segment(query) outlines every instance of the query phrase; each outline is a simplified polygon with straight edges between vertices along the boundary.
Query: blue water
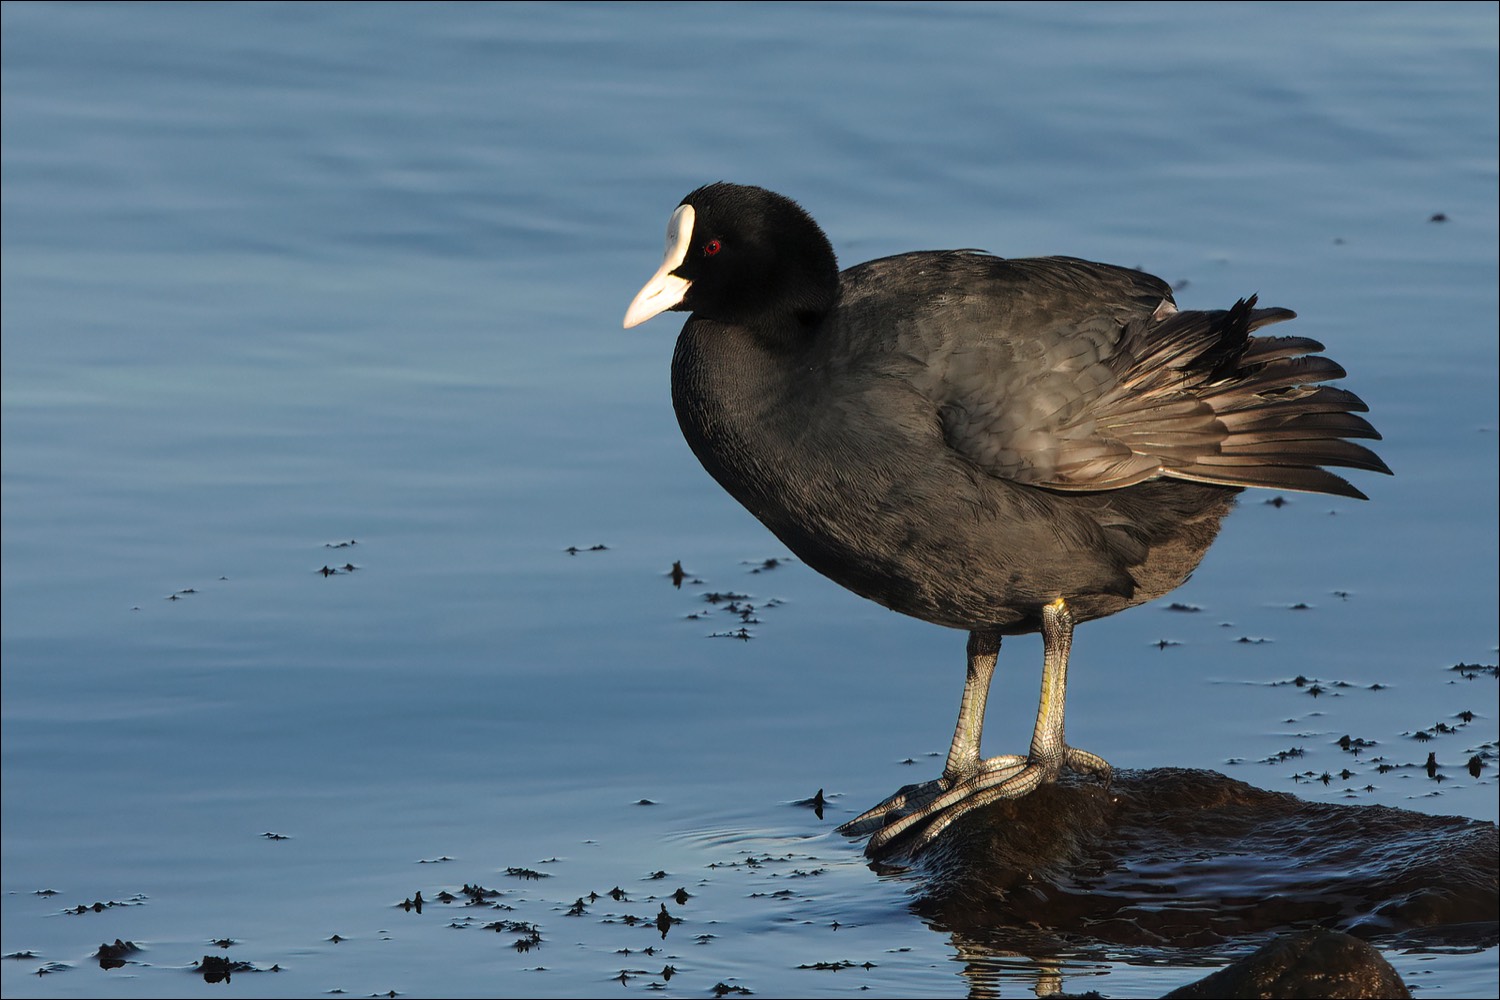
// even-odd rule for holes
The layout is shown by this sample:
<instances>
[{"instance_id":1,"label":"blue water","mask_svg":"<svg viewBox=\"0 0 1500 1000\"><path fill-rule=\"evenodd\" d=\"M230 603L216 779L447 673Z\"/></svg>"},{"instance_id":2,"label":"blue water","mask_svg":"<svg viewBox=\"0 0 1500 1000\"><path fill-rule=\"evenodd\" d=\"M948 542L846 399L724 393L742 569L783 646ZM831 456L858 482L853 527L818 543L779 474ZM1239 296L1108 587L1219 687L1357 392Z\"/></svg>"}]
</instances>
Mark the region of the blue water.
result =
<instances>
[{"instance_id":1,"label":"blue water","mask_svg":"<svg viewBox=\"0 0 1500 1000\"><path fill-rule=\"evenodd\" d=\"M905 249L979 246L1007 256L1064 253L1145 268L1176 284L1184 308L1219 308L1250 292L1300 313L1294 332L1324 341L1371 407L1394 478L1359 476L1372 502L1248 493L1195 578L1165 602L1080 629L1074 650L1068 733L1118 766L1208 766L1277 791L1495 820L1495 680L1465 680L1452 665L1497 661L1497 14L1494 4L1114 5L57 5L3 6L3 575L3 939L5 996L314 995L585 996L644 988L673 964L667 995L704 996L718 981L766 995L955 996L978 967L1021 994L1059 971L1046 957L973 956L906 911L909 882L877 879L831 826L941 763L961 690L963 637L865 604L790 560L775 540L701 471L677 433L666 386L675 319L621 331L624 306L658 263L665 218L687 190L718 178L765 185L799 199L825 227L845 264ZM991 704L988 752L1023 748L1035 704L1039 643L1007 641ZM1496 996L1494 949L1472 955L1387 955L1423 997ZM1153 997L1204 970L1121 962L1061 966L1064 989ZM543 943L528 953L431 898L469 881L507 892L501 917L535 924ZM1416 768L1304 782L1352 763L1333 743L1347 732L1403 764L1436 752L1444 782ZM758 608L750 642L713 636L742 626L708 591L746 592ZM209 953L267 970L208 987L190 965ZM89 955L118 936L144 948L127 967L104 973ZM622 917L653 917L662 899L684 920L665 942ZM827 822L789 804L822 787L835 797ZM1316 699L1286 681L1299 675L1352 685ZM574 899L618 886L630 894L567 917ZM700 580L674 590L666 573L677 559ZM421 916L395 907L420 888L430 905ZM815 972L797 966L846 960L874 967ZM1491 764L1476 781L1463 763L1484 751ZM1458 731L1417 743L1439 721Z\"/></svg>"}]
</instances>

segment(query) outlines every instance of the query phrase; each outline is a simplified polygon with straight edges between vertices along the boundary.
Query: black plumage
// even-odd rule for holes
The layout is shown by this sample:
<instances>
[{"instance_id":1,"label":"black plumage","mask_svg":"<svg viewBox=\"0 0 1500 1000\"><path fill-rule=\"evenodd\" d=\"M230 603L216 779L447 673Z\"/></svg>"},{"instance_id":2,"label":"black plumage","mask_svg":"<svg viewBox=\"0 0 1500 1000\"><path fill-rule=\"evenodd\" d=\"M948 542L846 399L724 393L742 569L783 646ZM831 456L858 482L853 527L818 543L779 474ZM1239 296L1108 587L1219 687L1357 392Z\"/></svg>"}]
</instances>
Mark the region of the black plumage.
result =
<instances>
[{"instance_id":1,"label":"black plumage","mask_svg":"<svg viewBox=\"0 0 1500 1000\"><path fill-rule=\"evenodd\" d=\"M671 365L674 404L684 436L707 471L807 564L842 585L893 610L971 633L969 687L985 687L1001 635L1041 631L1064 671L1071 625L1154 599L1177 587L1198 564L1242 486L1365 496L1328 467L1390 471L1359 439L1379 439L1357 395L1323 384L1346 375L1315 340L1258 333L1295 315L1244 298L1225 311L1179 311L1165 282L1138 271L1065 257L1009 260L974 251L916 252L875 260L839 272L830 244L815 222L793 202L764 189L720 183L690 193L673 216L665 263L626 313L629 326L667 309L690 310ZM1067 766L1108 771L1103 761L1065 747L1060 684L1055 707L1044 699L1031 755L981 761L976 754L984 691L968 691L944 778L907 790L852 824L857 831L896 820L872 840L872 848L923 822L930 838L957 813L996 796L1022 794Z\"/></svg>"}]
</instances>

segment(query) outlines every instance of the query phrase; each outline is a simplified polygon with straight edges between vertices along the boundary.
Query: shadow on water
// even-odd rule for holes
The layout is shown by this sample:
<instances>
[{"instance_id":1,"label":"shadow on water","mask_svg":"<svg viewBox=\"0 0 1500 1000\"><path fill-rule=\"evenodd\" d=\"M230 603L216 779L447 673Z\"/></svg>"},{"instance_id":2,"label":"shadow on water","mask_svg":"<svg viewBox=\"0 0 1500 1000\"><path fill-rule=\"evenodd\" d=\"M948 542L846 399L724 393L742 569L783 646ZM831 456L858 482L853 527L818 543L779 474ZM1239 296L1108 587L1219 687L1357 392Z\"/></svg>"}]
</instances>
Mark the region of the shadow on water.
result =
<instances>
[{"instance_id":1,"label":"shadow on water","mask_svg":"<svg viewBox=\"0 0 1500 1000\"><path fill-rule=\"evenodd\" d=\"M1490 823L1384 807L1319 803L1257 788L1207 770L1163 769L1120 771L1110 789L1081 780L1043 787L1022 800L999 802L961 817L942 839L903 868L879 863L878 870L922 881L914 909L936 929L949 935L976 996L995 993L1002 969L1013 979L1019 961L1033 965L1040 989L1056 990L1062 969L1076 976L1103 962L1215 966L1271 942L1273 961L1307 965L1311 974L1328 975L1330 961L1384 961L1354 941L1335 959L1343 935L1410 952L1478 951L1497 942L1497 827ZM1373 992L1331 992L1325 982L1306 995L1392 995L1378 985ZM1219 992L1215 995L1291 995L1285 981L1271 992ZM1299 940L1313 928L1343 934Z\"/></svg>"}]
</instances>

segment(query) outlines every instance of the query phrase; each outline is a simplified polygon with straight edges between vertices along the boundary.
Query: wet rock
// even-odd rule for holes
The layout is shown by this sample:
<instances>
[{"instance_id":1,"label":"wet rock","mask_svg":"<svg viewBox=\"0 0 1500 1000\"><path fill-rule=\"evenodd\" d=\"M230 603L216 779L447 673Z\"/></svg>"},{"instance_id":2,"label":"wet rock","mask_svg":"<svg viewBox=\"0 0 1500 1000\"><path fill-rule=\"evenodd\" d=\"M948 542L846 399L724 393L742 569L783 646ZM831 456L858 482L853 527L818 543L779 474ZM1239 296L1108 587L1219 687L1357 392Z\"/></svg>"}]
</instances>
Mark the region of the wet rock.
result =
<instances>
[{"instance_id":1,"label":"wet rock","mask_svg":"<svg viewBox=\"0 0 1500 1000\"><path fill-rule=\"evenodd\" d=\"M1205 957L1265 935L1320 926L1374 940L1421 932L1424 947L1440 947L1450 935L1496 943L1500 892L1494 860L1500 847L1495 824L1382 807L1309 802L1285 793L1265 791L1210 771L1157 769L1118 772L1111 790L1085 780L1045 786L1024 799L998 802L964 816L914 862L924 889L914 907L933 923L978 949L1016 949L1018 934L1042 950L1093 945L1149 951L1164 947L1203 949Z\"/></svg>"},{"instance_id":2,"label":"wet rock","mask_svg":"<svg viewBox=\"0 0 1500 1000\"><path fill-rule=\"evenodd\" d=\"M1292 1000L1379 998L1407 998L1411 995L1395 970L1371 945L1347 934L1322 928L1279 937L1245 958L1209 976L1166 994L1168 1000L1258 1000L1265 997Z\"/></svg>"}]
</instances>

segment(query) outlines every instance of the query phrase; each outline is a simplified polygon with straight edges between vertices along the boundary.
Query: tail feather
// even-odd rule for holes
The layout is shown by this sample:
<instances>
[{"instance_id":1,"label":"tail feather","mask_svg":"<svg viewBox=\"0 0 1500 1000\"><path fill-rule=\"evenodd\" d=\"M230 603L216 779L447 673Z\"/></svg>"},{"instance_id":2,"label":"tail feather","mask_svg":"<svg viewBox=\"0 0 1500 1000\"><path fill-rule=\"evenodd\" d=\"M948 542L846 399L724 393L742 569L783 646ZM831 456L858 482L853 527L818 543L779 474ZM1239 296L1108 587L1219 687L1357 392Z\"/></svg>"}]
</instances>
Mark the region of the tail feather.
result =
<instances>
[{"instance_id":1,"label":"tail feather","mask_svg":"<svg viewBox=\"0 0 1500 1000\"><path fill-rule=\"evenodd\" d=\"M1204 448L1204 434L1179 434L1192 422L1186 415L1133 428L1132 445L1158 435L1153 452L1162 457L1162 473L1172 477L1227 485L1277 488L1365 498L1364 493L1323 466L1344 467L1389 474L1389 467L1370 449L1350 439L1380 440L1381 434L1359 414L1369 407L1351 391L1322 384L1345 377L1345 368L1319 353L1324 345L1308 337L1250 337L1256 328L1295 317L1288 309L1256 309L1253 295L1223 313L1180 313L1170 318L1184 324L1174 337L1191 327L1197 335L1182 337L1191 346L1177 354L1178 363L1191 356L1191 368L1208 375L1191 394L1195 402L1208 405L1218 440ZM1154 382L1164 369L1155 367L1141 382Z\"/></svg>"},{"instance_id":2,"label":"tail feather","mask_svg":"<svg viewBox=\"0 0 1500 1000\"><path fill-rule=\"evenodd\" d=\"M1241 360L1242 364L1250 365L1263 363L1281 359L1318 353L1325 349L1323 344L1313 339L1300 337L1265 337L1251 339Z\"/></svg>"},{"instance_id":3,"label":"tail feather","mask_svg":"<svg viewBox=\"0 0 1500 1000\"><path fill-rule=\"evenodd\" d=\"M1368 407L1361 398L1350 391L1330 386L1318 386L1297 388L1297 409L1302 412L1348 412L1355 413L1368 412ZM1265 401L1261 396L1251 395L1240 399L1231 398L1220 401L1218 413L1227 414L1260 408ZM1283 401L1289 401L1290 392L1283 392Z\"/></svg>"},{"instance_id":4,"label":"tail feather","mask_svg":"<svg viewBox=\"0 0 1500 1000\"><path fill-rule=\"evenodd\" d=\"M1230 395L1243 398L1305 387L1345 377L1347 373L1340 365L1319 354L1299 357L1279 359L1257 367L1239 369L1215 385L1207 387L1202 397L1210 400L1220 395Z\"/></svg>"},{"instance_id":5,"label":"tail feather","mask_svg":"<svg viewBox=\"0 0 1500 1000\"><path fill-rule=\"evenodd\" d=\"M1045 463L1006 465L997 473L1062 490L1113 490L1160 476L1237 487L1266 487L1365 498L1361 491L1323 466L1350 468L1389 474L1390 470L1372 450L1354 441L1380 439L1380 434L1361 414L1369 409L1352 391L1324 384L1345 377L1345 368L1320 353L1324 346L1314 339L1294 336L1252 336L1257 329L1296 317L1289 309L1257 308L1254 295L1226 310L1165 312L1159 307L1147 318L1128 324L1099 371L1058 396L1064 405L1052 416L1067 415L1054 424ZM1046 477L1025 478L1046 467Z\"/></svg>"},{"instance_id":6,"label":"tail feather","mask_svg":"<svg viewBox=\"0 0 1500 1000\"><path fill-rule=\"evenodd\" d=\"M1198 468L1173 471L1173 477L1193 481L1223 485L1267 488L1338 495L1363 500L1368 499L1367 495L1339 476L1317 467L1285 467L1262 466L1235 471L1229 476L1217 474L1217 470Z\"/></svg>"},{"instance_id":7,"label":"tail feather","mask_svg":"<svg viewBox=\"0 0 1500 1000\"><path fill-rule=\"evenodd\" d=\"M1220 457L1233 458L1254 458L1262 462L1319 465L1331 465L1380 472L1389 472L1382 460L1366 447L1338 438L1292 440L1231 440L1222 448Z\"/></svg>"}]
</instances>

